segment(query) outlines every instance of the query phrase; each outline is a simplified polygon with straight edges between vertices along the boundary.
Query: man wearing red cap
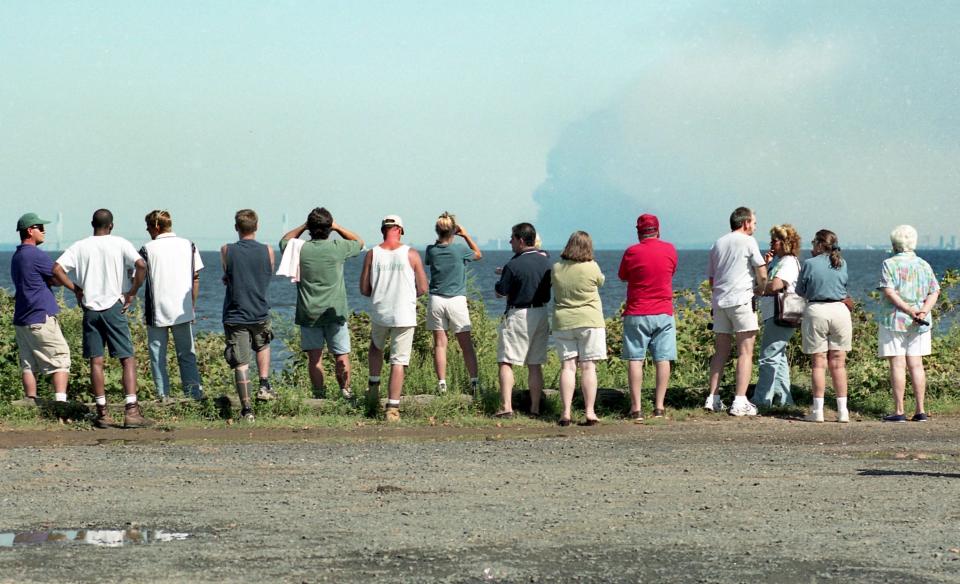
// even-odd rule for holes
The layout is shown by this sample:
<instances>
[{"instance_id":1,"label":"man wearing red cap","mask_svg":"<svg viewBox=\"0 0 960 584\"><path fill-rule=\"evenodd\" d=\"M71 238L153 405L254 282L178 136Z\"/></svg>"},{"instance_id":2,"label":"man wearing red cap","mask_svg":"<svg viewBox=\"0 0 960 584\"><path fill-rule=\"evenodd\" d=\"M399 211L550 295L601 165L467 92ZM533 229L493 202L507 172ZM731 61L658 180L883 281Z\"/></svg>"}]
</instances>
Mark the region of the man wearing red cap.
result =
<instances>
[{"instance_id":1,"label":"man wearing red cap","mask_svg":"<svg viewBox=\"0 0 960 584\"><path fill-rule=\"evenodd\" d=\"M660 239L659 220L654 214L642 214L637 221L637 234L639 242L626 250L621 261L618 273L619 278L627 283L627 296L623 316L623 339L622 358L628 362L628 379L631 395L631 417L638 422L642 421L641 394L644 361L648 350L655 364L656 379L654 417L665 417L664 399L670 376L671 362L676 359L676 330L673 312L673 295L672 280L677 268L677 252L673 245Z\"/></svg>"}]
</instances>

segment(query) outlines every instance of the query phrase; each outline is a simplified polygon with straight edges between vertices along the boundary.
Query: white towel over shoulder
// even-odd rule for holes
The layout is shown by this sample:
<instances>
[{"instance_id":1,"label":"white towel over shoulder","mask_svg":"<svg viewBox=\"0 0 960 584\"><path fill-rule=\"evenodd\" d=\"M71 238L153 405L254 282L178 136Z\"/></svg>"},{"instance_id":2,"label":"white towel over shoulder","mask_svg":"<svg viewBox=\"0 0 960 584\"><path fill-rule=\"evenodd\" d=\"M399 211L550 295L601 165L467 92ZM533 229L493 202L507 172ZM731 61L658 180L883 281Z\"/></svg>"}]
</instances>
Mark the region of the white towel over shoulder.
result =
<instances>
[{"instance_id":1,"label":"white towel over shoulder","mask_svg":"<svg viewBox=\"0 0 960 584\"><path fill-rule=\"evenodd\" d=\"M285 276L290 278L291 282L296 283L300 281L300 253L305 240L298 239L292 239L288 241L281 258L276 275Z\"/></svg>"}]
</instances>

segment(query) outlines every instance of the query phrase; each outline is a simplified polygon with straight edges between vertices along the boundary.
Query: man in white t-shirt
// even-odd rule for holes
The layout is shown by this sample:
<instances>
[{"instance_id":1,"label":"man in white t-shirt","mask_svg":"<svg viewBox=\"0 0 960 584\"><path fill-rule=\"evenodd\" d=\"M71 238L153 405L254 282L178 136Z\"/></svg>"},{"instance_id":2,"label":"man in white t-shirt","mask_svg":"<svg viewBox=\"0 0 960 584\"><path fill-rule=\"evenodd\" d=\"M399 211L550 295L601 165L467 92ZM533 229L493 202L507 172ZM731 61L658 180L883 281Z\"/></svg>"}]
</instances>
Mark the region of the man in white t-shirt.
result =
<instances>
[{"instance_id":1,"label":"man in white t-shirt","mask_svg":"<svg viewBox=\"0 0 960 584\"><path fill-rule=\"evenodd\" d=\"M200 255L192 242L172 232L172 218L167 210L153 210L145 216L146 229L152 240L140 248L140 255L146 263L145 298L145 315L151 371L158 400L165 401L170 395L170 383L167 368L167 345L171 332L173 337L184 395L199 401L204 399L197 362L192 325L195 318L195 305L199 290L199 271L204 267Z\"/></svg>"},{"instance_id":2,"label":"man in white t-shirt","mask_svg":"<svg viewBox=\"0 0 960 584\"><path fill-rule=\"evenodd\" d=\"M91 384L95 397L97 416L93 424L100 429L113 426L106 405L104 374L104 347L108 348L111 356L119 358L123 368L122 383L125 395L124 427L145 427L154 423L141 415L137 399L136 376L136 359L125 312L130 305L145 277L145 263L131 243L125 239L111 235L113 227L113 215L108 209L99 209L94 213L92 221L93 235L71 245L57 260L54 266L54 275L61 283L68 279L68 272L72 272L77 293L83 312L83 357L90 360ZM135 272L131 283L128 279L129 271Z\"/></svg>"},{"instance_id":3,"label":"man in white t-shirt","mask_svg":"<svg viewBox=\"0 0 960 584\"><path fill-rule=\"evenodd\" d=\"M736 367L735 399L728 413L735 416L753 416L757 414L757 408L747 400L746 394L752 371L752 361L755 339L759 326L754 305L754 296L761 294L766 282L766 262L753 235L756 229L756 216L750 208L739 207L730 216L731 232L718 239L710 250L708 276L712 289L713 330L715 334L715 352L711 361L709 380L710 393L707 397L704 408L710 411L719 412L726 408L719 397L719 385L721 376L735 340L738 352Z\"/></svg>"},{"instance_id":4,"label":"man in white t-shirt","mask_svg":"<svg viewBox=\"0 0 960 584\"><path fill-rule=\"evenodd\" d=\"M360 280L360 292L372 300L371 323L371 343L369 349L369 368L368 403L379 396L379 385L387 337L391 338L390 351L391 372L385 414L387 422L395 422L400 420L399 408L406 366L409 362L417 316L417 297L426 293L429 287L420 254L410 246L400 243L404 232L402 220L398 215L388 215L382 220L381 227L384 242L371 249L365 257Z\"/></svg>"}]
</instances>

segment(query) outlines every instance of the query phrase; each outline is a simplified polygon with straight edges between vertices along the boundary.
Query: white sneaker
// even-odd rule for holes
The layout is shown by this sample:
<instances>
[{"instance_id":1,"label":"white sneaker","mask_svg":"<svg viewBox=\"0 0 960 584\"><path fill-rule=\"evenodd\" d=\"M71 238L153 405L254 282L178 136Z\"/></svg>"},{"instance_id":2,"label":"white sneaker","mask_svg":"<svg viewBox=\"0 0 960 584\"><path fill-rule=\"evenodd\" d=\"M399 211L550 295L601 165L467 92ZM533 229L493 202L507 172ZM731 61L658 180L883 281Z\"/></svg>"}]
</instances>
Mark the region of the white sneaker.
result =
<instances>
[{"instance_id":1,"label":"white sneaker","mask_svg":"<svg viewBox=\"0 0 960 584\"><path fill-rule=\"evenodd\" d=\"M822 409L817 411L812 411L804 417L804 421L820 423L824 422L824 415Z\"/></svg>"},{"instance_id":2,"label":"white sneaker","mask_svg":"<svg viewBox=\"0 0 960 584\"><path fill-rule=\"evenodd\" d=\"M439 393L446 393L447 389L447 385L445 380L443 380L438 382L438 388L437 388Z\"/></svg>"},{"instance_id":3,"label":"white sneaker","mask_svg":"<svg viewBox=\"0 0 960 584\"><path fill-rule=\"evenodd\" d=\"M849 421L849 414L847 410L842 411L838 412L837 418L837 422L840 423L848 423Z\"/></svg>"},{"instance_id":4,"label":"white sneaker","mask_svg":"<svg viewBox=\"0 0 960 584\"><path fill-rule=\"evenodd\" d=\"M756 406L748 401L741 402L735 402L730 408L728 412L730 416L755 416L758 414L758 410Z\"/></svg>"},{"instance_id":5,"label":"white sneaker","mask_svg":"<svg viewBox=\"0 0 960 584\"><path fill-rule=\"evenodd\" d=\"M707 399L704 405L704 409L711 412L719 413L727 409L726 405L723 403L719 395L712 395L707 397Z\"/></svg>"}]
</instances>

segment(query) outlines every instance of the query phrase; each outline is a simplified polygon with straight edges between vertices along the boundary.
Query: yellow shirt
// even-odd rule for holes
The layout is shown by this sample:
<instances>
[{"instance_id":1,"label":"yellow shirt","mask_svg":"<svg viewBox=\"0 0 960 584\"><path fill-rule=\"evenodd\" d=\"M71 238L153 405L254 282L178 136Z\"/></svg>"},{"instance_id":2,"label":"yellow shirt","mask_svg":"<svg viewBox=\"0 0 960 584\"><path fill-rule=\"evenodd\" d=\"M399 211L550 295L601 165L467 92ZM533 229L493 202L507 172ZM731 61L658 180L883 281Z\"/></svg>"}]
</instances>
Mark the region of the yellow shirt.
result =
<instances>
[{"instance_id":1,"label":"yellow shirt","mask_svg":"<svg viewBox=\"0 0 960 584\"><path fill-rule=\"evenodd\" d=\"M601 328L605 326L599 289L603 284L605 279L596 261L580 262L562 260L554 264L551 275L554 304L552 322L552 330L568 330L583 327Z\"/></svg>"}]
</instances>

